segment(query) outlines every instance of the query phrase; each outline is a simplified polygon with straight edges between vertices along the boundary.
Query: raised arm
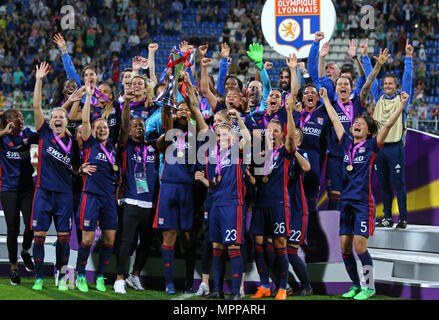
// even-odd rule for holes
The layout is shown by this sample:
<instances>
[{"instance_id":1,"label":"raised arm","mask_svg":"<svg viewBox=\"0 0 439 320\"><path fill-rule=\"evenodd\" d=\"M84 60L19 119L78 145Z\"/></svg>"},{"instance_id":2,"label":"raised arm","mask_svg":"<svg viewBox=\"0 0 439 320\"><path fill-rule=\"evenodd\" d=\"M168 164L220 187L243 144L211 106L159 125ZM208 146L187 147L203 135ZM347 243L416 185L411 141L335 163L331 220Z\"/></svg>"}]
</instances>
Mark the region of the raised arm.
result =
<instances>
[{"instance_id":1,"label":"raised arm","mask_svg":"<svg viewBox=\"0 0 439 320\"><path fill-rule=\"evenodd\" d=\"M210 89L209 84L209 79L207 70L207 66L211 63L211 59L209 58L203 58L201 61L201 77L200 84L202 95L206 98L208 103L211 108L212 111L214 111L217 103L217 100L215 96Z\"/></svg>"},{"instance_id":2,"label":"raised arm","mask_svg":"<svg viewBox=\"0 0 439 320\"><path fill-rule=\"evenodd\" d=\"M287 100L286 104L292 104L293 107L295 104L298 92L298 84L297 71L296 73L297 67L297 58L295 54L291 55L291 53L289 59L286 59L286 63L289 68L291 76L290 79L290 90L291 88L290 94Z\"/></svg>"},{"instance_id":3,"label":"raised arm","mask_svg":"<svg viewBox=\"0 0 439 320\"><path fill-rule=\"evenodd\" d=\"M329 53L330 49L330 44L331 43L327 42L325 43L324 43L321 50L320 51L318 62L318 74L319 78L321 78L325 76L325 58L328 53Z\"/></svg>"},{"instance_id":4,"label":"raised arm","mask_svg":"<svg viewBox=\"0 0 439 320\"><path fill-rule=\"evenodd\" d=\"M410 97L412 93L413 71L413 58L412 60L414 50L413 46L410 45L409 40L408 38L407 40L405 50L406 57L405 58L405 65L403 77L402 82L402 88L401 90L405 92L406 92Z\"/></svg>"},{"instance_id":5,"label":"raised arm","mask_svg":"<svg viewBox=\"0 0 439 320\"><path fill-rule=\"evenodd\" d=\"M130 102L134 97L132 89L128 89L125 92L124 98L125 97L121 118L121 125L119 139L119 144L124 145L128 140L130 129Z\"/></svg>"},{"instance_id":6,"label":"raised arm","mask_svg":"<svg viewBox=\"0 0 439 320\"><path fill-rule=\"evenodd\" d=\"M240 116L240 114L237 110L233 109L228 111L229 116L233 119L235 119L239 126L240 130L240 132L243 138L240 142L240 148L241 150L245 150L251 143L251 137L250 133L248 129L245 125Z\"/></svg>"},{"instance_id":7,"label":"raised arm","mask_svg":"<svg viewBox=\"0 0 439 320\"><path fill-rule=\"evenodd\" d=\"M328 114L333 124L336 133L339 140L340 141L342 137L345 132L343 125L342 125L338 116L330 101L328 97L326 88L321 88L320 91L320 95L322 99Z\"/></svg>"},{"instance_id":8,"label":"raised arm","mask_svg":"<svg viewBox=\"0 0 439 320\"><path fill-rule=\"evenodd\" d=\"M64 39L60 33L56 34L55 33L53 40L58 46L62 52L62 59L64 67L65 70L68 78L73 80L79 85L77 86L81 86L81 80L75 68L71 59L71 58L67 52L67 48L66 43Z\"/></svg>"},{"instance_id":9,"label":"raised arm","mask_svg":"<svg viewBox=\"0 0 439 320\"><path fill-rule=\"evenodd\" d=\"M62 106L67 112L72 105L74 106L71 109L72 111L76 102L79 104L79 103L82 99L82 98L85 93L85 88L83 85L82 87L76 90L71 94L67 100ZM70 118L70 113L69 115L69 120ZM80 119L76 119L77 120L82 120ZM75 119L71 119L71 120L75 120Z\"/></svg>"},{"instance_id":10,"label":"raised arm","mask_svg":"<svg viewBox=\"0 0 439 320\"><path fill-rule=\"evenodd\" d=\"M195 91L193 86L190 80L189 75L187 72L181 72L180 76L186 84L186 96L184 97L188 106L189 106L191 112L191 116L195 119L197 126L198 131L202 130L207 129L209 128L205 121L203 116L199 108L199 102L195 94Z\"/></svg>"},{"instance_id":11,"label":"raised arm","mask_svg":"<svg viewBox=\"0 0 439 320\"><path fill-rule=\"evenodd\" d=\"M365 43L360 44L360 48L362 57L363 67L365 72L365 76L368 77L368 76L372 71L372 64L370 60L367 52L368 50L368 40L367 38ZM375 102L376 103L384 92L380 87L377 80L376 80L372 82L371 91Z\"/></svg>"},{"instance_id":12,"label":"raised arm","mask_svg":"<svg viewBox=\"0 0 439 320\"><path fill-rule=\"evenodd\" d=\"M365 75L364 70L361 65L358 59L357 53L358 51L358 44L356 40L354 39L349 41L349 45L347 49L347 53L352 59L356 70L358 75L358 77L362 77Z\"/></svg>"},{"instance_id":13,"label":"raised arm","mask_svg":"<svg viewBox=\"0 0 439 320\"><path fill-rule=\"evenodd\" d=\"M34 111L35 127L38 130L43 124L45 120L44 115L42 109L42 82L44 77L48 74L49 70L49 64L45 62L41 62L40 66L36 65L36 79L34 91L33 106Z\"/></svg>"},{"instance_id":14,"label":"raised arm","mask_svg":"<svg viewBox=\"0 0 439 320\"><path fill-rule=\"evenodd\" d=\"M286 105L287 117L287 134L285 140L285 147L287 151L287 152L291 153L291 152L295 151L296 147L295 138L296 130L295 123L293 117L294 103L287 103ZM292 93L291 92L290 96L294 94Z\"/></svg>"},{"instance_id":15,"label":"raised arm","mask_svg":"<svg viewBox=\"0 0 439 320\"><path fill-rule=\"evenodd\" d=\"M385 124L379 131L377 135L377 142L379 146L383 145L388 134L390 130L395 123L398 119L405 107L408 101L410 96L405 92L401 92L401 103L397 110L389 117Z\"/></svg>"},{"instance_id":16,"label":"raised arm","mask_svg":"<svg viewBox=\"0 0 439 320\"><path fill-rule=\"evenodd\" d=\"M152 43L148 45L148 64L151 82L152 80L156 85L158 82L158 80L156 76L155 69L155 53L158 49L159 47L157 43Z\"/></svg>"},{"instance_id":17,"label":"raised arm","mask_svg":"<svg viewBox=\"0 0 439 320\"><path fill-rule=\"evenodd\" d=\"M217 91L220 96L223 96L225 93L225 86L224 82L228 72L229 66L228 62L230 53L230 47L226 44L228 43L223 43L222 45L221 43L221 48L220 57L221 57L218 76L217 83Z\"/></svg>"},{"instance_id":18,"label":"raised arm","mask_svg":"<svg viewBox=\"0 0 439 320\"><path fill-rule=\"evenodd\" d=\"M319 52L320 42L324 37L324 33L319 31L320 32L317 32L315 36L315 40L312 45L310 51L308 59L308 70L312 80L316 85L319 77L318 66L318 62Z\"/></svg>"},{"instance_id":19,"label":"raised arm","mask_svg":"<svg viewBox=\"0 0 439 320\"><path fill-rule=\"evenodd\" d=\"M92 98L94 91L94 90L89 82L87 85L86 83L86 97L84 105L82 111L82 138L84 141L88 140L91 135L90 111L91 96Z\"/></svg>"},{"instance_id":20,"label":"raised arm","mask_svg":"<svg viewBox=\"0 0 439 320\"><path fill-rule=\"evenodd\" d=\"M380 52L379 56L374 58L377 60L375 65L372 71L368 76L366 81L362 88L360 95L360 96L362 103L365 103L370 92L372 85L379 73L381 69L381 68L386 62L391 55L387 53L389 52L387 48L384 49L384 52L380 47Z\"/></svg>"}]
</instances>

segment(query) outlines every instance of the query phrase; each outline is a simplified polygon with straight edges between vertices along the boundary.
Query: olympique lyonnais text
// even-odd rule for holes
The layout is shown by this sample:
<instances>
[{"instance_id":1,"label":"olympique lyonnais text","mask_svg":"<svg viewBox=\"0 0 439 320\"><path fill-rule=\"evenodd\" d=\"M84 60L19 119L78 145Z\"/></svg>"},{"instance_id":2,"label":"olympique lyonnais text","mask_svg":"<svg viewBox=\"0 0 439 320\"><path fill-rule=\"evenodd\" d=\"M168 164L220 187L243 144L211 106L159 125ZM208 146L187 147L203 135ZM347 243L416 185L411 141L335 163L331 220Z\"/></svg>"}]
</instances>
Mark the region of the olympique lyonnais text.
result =
<instances>
[{"instance_id":1,"label":"olympique lyonnais text","mask_svg":"<svg viewBox=\"0 0 439 320\"><path fill-rule=\"evenodd\" d=\"M276 2L276 15L297 14L319 14L319 0L280 0Z\"/></svg>"}]
</instances>

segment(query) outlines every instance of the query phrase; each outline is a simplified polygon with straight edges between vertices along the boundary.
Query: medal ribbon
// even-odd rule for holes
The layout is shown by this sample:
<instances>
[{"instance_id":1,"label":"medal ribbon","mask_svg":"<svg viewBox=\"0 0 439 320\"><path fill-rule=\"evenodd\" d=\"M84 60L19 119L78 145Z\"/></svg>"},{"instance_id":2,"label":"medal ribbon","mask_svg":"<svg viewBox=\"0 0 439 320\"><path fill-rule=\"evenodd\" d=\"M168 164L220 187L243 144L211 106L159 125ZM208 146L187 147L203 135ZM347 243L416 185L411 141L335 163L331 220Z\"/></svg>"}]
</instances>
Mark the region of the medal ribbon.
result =
<instances>
[{"instance_id":1,"label":"medal ribbon","mask_svg":"<svg viewBox=\"0 0 439 320\"><path fill-rule=\"evenodd\" d=\"M115 162L113 158L113 149L110 154L102 143L99 143L100 147L100 148L104 153L106 155L107 159L110 163L110 164L114 166Z\"/></svg>"},{"instance_id":2,"label":"medal ribbon","mask_svg":"<svg viewBox=\"0 0 439 320\"><path fill-rule=\"evenodd\" d=\"M109 98L104 94L101 92L95 87L94 90L94 94L99 96L107 102L110 102L110 98Z\"/></svg>"},{"instance_id":3,"label":"medal ribbon","mask_svg":"<svg viewBox=\"0 0 439 320\"><path fill-rule=\"evenodd\" d=\"M66 156L67 157L71 149L72 145L72 141L69 136L69 142L67 146L65 145L61 139L62 138L59 138L57 134L53 131L53 135L54 135L56 141L60 146L66 153L65 157Z\"/></svg>"},{"instance_id":4,"label":"medal ribbon","mask_svg":"<svg viewBox=\"0 0 439 320\"><path fill-rule=\"evenodd\" d=\"M302 129L310 119L313 113L316 109L315 109L310 112L309 113L303 121L303 116L305 112L305 109L302 109L301 113L300 124L300 129Z\"/></svg>"},{"instance_id":5,"label":"medal ribbon","mask_svg":"<svg viewBox=\"0 0 439 320\"><path fill-rule=\"evenodd\" d=\"M221 175L222 163L224 160L229 154L231 147L232 146L229 146L227 151L224 156L220 159L220 150L218 150L218 145L216 146L217 162L217 167L216 172L217 170L218 175Z\"/></svg>"},{"instance_id":6,"label":"medal ribbon","mask_svg":"<svg viewBox=\"0 0 439 320\"><path fill-rule=\"evenodd\" d=\"M343 112L349 119L352 127L352 124L354 116L354 110L353 103L350 99L349 102L349 111L345 108L344 104L339 100L337 102L339 106Z\"/></svg>"},{"instance_id":7,"label":"medal ribbon","mask_svg":"<svg viewBox=\"0 0 439 320\"><path fill-rule=\"evenodd\" d=\"M182 139L180 138L181 134L178 134L177 138L178 150L179 152L184 150L185 140L184 138ZM185 138L187 136L188 132L185 132L184 135Z\"/></svg>"},{"instance_id":8,"label":"medal ribbon","mask_svg":"<svg viewBox=\"0 0 439 320\"><path fill-rule=\"evenodd\" d=\"M267 128L268 124L269 120L268 122L267 116L267 112L265 109L263 119L264 123L264 127ZM278 116L276 113L272 119L274 119L278 120Z\"/></svg>"},{"instance_id":9,"label":"medal ribbon","mask_svg":"<svg viewBox=\"0 0 439 320\"><path fill-rule=\"evenodd\" d=\"M361 146L365 144L367 140L363 140L363 141L359 143L354 147L352 147L352 143L349 147L348 153L349 159L349 164L352 165L353 165L353 160L357 151Z\"/></svg>"},{"instance_id":10,"label":"medal ribbon","mask_svg":"<svg viewBox=\"0 0 439 320\"><path fill-rule=\"evenodd\" d=\"M131 107L135 107L137 106L145 103L146 99L142 99L141 101L135 102L130 102L130 109ZM122 112L123 108L124 102L120 103L120 109Z\"/></svg>"},{"instance_id":11,"label":"medal ribbon","mask_svg":"<svg viewBox=\"0 0 439 320\"><path fill-rule=\"evenodd\" d=\"M147 146L145 144L143 147L142 157L142 161L143 169L147 168L146 167L146 164L148 152ZM135 147L136 155L136 159L134 167L134 172L138 171L137 170L137 160L140 154L140 147L138 146Z\"/></svg>"},{"instance_id":12,"label":"medal ribbon","mask_svg":"<svg viewBox=\"0 0 439 320\"><path fill-rule=\"evenodd\" d=\"M265 160L264 165L264 176L267 176L268 174L269 169L273 163L273 161L274 157L277 155L277 152L281 145L279 145L273 152L267 166L267 162Z\"/></svg>"}]
</instances>

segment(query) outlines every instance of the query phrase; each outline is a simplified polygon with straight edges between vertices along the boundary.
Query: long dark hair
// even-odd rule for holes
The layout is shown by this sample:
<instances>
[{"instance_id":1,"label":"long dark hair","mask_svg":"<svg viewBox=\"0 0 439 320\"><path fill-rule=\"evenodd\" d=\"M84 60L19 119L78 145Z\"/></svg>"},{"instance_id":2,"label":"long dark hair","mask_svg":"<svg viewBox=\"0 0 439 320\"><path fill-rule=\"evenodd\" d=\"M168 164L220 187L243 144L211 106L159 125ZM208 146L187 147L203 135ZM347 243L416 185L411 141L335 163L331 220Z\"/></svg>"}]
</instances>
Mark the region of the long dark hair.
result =
<instances>
[{"instance_id":1,"label":"long dark hair","mask_svg":"<svg viewBox=\"0 0 439 320\"><path fill-rule=\"evenodd\" d=\"M374 119L371 117L367 115L364 115L357 117L358 120L358 118L363 118L365 121L369 131L369 133L366 138L369 139L373 138L374 137L378 134L379 128L380 127L378 122Z\"/></svg>"},{"instance_id":2,"label":"long dark hair","mask_svg":"<svg viewBox=\"0 0 439 320\"><path fill-rule=\"evenodd\" d=\"M64 87L68 81L74 81L74 80L66 78L63 78L59 83L58 87L55 90L50 101L49 105L49 109L52 109L63 106L61 104L61 102L66 99L65 98L63 93L64 89Z\"/></svg>"}]
</instances>

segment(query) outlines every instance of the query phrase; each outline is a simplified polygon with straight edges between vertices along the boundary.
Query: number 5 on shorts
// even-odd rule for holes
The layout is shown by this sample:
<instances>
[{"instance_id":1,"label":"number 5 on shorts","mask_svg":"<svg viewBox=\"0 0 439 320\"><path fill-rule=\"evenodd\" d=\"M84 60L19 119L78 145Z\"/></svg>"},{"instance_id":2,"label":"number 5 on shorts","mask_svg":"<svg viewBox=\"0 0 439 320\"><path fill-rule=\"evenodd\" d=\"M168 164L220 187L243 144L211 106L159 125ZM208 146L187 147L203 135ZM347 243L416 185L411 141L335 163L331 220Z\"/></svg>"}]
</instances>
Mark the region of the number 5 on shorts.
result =
<instances>
[{"instance_id":1,"label":"number 5 on shorts","mask_svg":"<svg viewBox=\"0 0 439 320\"><path fill-rule=\"evenodd\" d=\"M366 233L368 229L367 223L366 221L362 221L360 227L361 225L361 231L362 233Z\"/></svg>"}]
</instances>

